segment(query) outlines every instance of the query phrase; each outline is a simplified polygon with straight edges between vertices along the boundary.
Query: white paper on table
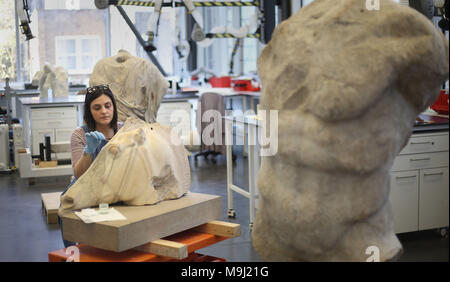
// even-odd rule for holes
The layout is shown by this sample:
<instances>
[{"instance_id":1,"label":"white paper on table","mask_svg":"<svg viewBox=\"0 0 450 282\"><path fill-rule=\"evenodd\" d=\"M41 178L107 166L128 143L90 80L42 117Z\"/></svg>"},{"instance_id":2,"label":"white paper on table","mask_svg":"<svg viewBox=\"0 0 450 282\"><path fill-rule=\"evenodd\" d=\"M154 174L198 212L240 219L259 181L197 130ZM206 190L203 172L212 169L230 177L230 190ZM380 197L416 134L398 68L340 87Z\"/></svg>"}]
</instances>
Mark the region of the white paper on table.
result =
<instances>
[{"instance_id":1,"label":"white paper on table","mask_svg":"<svg viewBox=\"0 0 450 282\"><path fill-rule=\"evenodd\" d=\"M100 214L99 210L91 209L84 209L80 211L82 212L75 212L76 215L85 223L92 223L106 221L126 220L126 217L120 213L120 212L113 208L109 208L108 213L104 214Z\"/></svg>"}]
</instances>

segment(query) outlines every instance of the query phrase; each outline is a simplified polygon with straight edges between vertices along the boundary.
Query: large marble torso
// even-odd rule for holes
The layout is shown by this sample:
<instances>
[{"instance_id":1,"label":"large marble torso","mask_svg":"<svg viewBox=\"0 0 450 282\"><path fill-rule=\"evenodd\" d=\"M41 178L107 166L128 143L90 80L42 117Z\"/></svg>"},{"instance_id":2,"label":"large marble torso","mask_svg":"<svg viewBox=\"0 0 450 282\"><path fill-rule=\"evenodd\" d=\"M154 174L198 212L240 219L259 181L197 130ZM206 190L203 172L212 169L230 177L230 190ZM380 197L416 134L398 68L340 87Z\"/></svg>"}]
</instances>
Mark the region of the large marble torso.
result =
<instances>
[{"instance_id":1,"label":"large marble torso","mask_svg":"<svg viewBox=\"0 0 450 282\"><path fill-rule=\"evenodd\" d=\"M189 191L190 183L190 170L188 160L183 145L173 145L182 143L178 140L173 140L176 136L170 134L172 128L156 123L149 124L137 118L129 118L113 138L105 145L89 168L67 191L61 198L60 214L76 209L80 209L98 205L102 203L113 203L122 202L128 205L139 205L154 204L164 200L179 198Z\"/></svg>"},{"instance_id":2,"label":"large marble torso","mask_svg":"<svg viewBox=\"0 0 450 282\"><path fill-rule=\"evenodd\" d=\"M274 156L263 157L258 182L261 200L252 234L253 244L258 253L266 260L311 261L365 261L369 256L365 251L372 246L378 247L381 261L396 259L402 252L402 247L394 232L392 214L389 198L390 169L395 157L409 139L416 116L436 100L441 85L448 77L448 43L426 18L413 10L390 1L380 0L380 11L368 11L364 0L316 0L279 25L258 60L258 68L263 87L261 109L279 110L278 127L278 153Z\"/></svg>"}]
</instances>

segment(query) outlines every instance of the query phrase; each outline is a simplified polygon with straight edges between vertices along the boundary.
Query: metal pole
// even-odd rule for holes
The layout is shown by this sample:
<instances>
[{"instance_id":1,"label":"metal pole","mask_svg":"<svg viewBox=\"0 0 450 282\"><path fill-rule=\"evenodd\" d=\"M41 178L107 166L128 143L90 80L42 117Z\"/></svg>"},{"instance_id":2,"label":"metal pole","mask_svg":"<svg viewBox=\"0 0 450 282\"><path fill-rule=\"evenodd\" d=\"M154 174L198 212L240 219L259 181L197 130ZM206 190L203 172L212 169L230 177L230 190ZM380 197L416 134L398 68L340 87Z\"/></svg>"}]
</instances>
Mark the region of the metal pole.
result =
<instances>
[{"instance_id":1,"label":"metal pole","mask_svg":"<svg viewBox=\"0 0 450 282\"><path fill-rule=\"evenodd\" d=\"M20 47L19 25L17 9L17 4L15 0L14 2L14 7L15 11L14 12L15 18L16 38L16 77L15 81L20 81L22 80L21 69Z\"/></svg>"},{"instance_id":2,"label":"metal pole","mask_svg":"<svg viewBox=\"0 0 450 282\"><path fill-rule=\"evenodd\" d=\"M106 44L106 57L110 57L111 55L111 36L110 19L110 10L109 5L106 12L106 30L105 34L106 34L105 38Z\"/></svg>"},{"instance_id":3,"label":"metal pole","mask_svg":"<svg viewBox=\"0 0 450 282\"><path fill-rule=\"evenodd\" d=\"M187 67L188 73L197 69L197 44L192 39L190 35L192 34L193 27L195 23L194 18L187 14L186 19L186 32L187 36L190 49L189 55L187 61Z\"/></svg>"},{"instance_id":4,"label":"metal pole","mask_svg":"<svg viewBox=\"0 0 450 282\"><path fill-rule=\"evenodd\" d=\"M261 3L261 9L264 15L261 30L261 36L262 42L266 44L270 41L273 31L275 27L275 0L262 0Z\"/></svg>"},{"instance_id":5,"label":"metal pole","mask_svg":"<svg viewBox=\"0 0 450 282\"><path fill-rule=\"evenodd\" d=\"M116 7L132 31L135 35L137 39L151 60L159 70L162 74L163 76L167 76L166 72L164 70L156 58L151 52L157 49L150 43L145 42L131 21L122 7L118 6L116 6Z\"/></svg>"},{"instance_id":6,"label":"metal pole","mask_svg":"<svg viewBox=\"0 0 450 282\"><path fill-rule=\"evenodd\" d=\"M285 20L290 17L292 13L292 9L290 0L280 0L280 2L281 2L279 7L281 8L281 21Z\"/></svg>"},{"instance_id":7,"label":"metal pole","mask_svg":"<svg viewBox=\"0 0 450 282\"><path fill-rule=\"evenodd\" d=\"M233 163L232 159L233 137L233 120L225 119L225 138L226 152L227 174L227 192L228 214L229 217L234 217L235 215L234 211L233 194L231 188L233 185Z\"/></svg>"},{"instance_id":8,"label":"metal pole","mask_svg":"<svg viewBox=\"0 0 450 282\"><path fill-rule=\"evenodd\" d=\"M9 85L9 80L11 80L7 77L5 80L5 94L6 104L6 108L7 114L6 112L7 122L8 126L11 126L11 113L12 115L11 106L11 102L12 96L11 89Z\"/></svg>"}]
</instances>

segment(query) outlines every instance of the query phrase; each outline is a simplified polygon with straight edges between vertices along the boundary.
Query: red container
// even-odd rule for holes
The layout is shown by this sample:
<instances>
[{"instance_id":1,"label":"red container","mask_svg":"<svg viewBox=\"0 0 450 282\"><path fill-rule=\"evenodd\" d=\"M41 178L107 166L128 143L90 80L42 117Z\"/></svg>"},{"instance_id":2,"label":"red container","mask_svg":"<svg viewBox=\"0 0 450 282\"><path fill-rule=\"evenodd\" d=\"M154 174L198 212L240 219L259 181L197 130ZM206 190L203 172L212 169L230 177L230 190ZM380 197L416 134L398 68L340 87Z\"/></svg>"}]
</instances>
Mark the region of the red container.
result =
<instances>
[{"instance_id":1,"label":"red container","mask_svg":"<svg viewBox=\"0 0 450 282\"><path fill-rule=\"evenodd\" d=\"M223 76L221 77L211 77L209 81L212 87L221 88L227 88L231 87L231 77L229 76Z\"/></svg>"},{"instance_id":2,"label":"red container","mask_svg":"<svg viewBox=\"0 0 450 282\"><path fill-rule=\"evenodd\" d=\"M231 81L231 85L233 86L234 91L260 91L261 89L259 86L255 87L254 88L253 83L251 79L236 79Z\"/></svg>"},{"instance_id":3,"label":"red container","mask_svg":"<svg viewBox=\"0 0 450 282\"><path fill-rule=\"evenodd\" d=\"M259 86L255 87L251 79L234 79L236 80L232 80L232 86L235 91L260 91L260 87Z\"/></svg>"},{"instance_id":4,"label":"red container","mask_svg":"<svg viewBox=\"0 0 450 282\"><path fill-rule=\"evenodd\" d=\"M449 113L449 94L444 91L446 90L441 90L440 94L438 98L432 106L429 107L438 113L444 115L448 115Z\"/></svg>"},{"instance_id":5,"label":"red container","mask_svg":"<svg viewBox=\"0 0 450 282\"><path fill-rule=\"evenodd\" d=\"M233 89L236 91L249 91L248 89L252 88L251 80L247 79L236 79L238 80L233 80Z\"/></svg>"}]
</instances>

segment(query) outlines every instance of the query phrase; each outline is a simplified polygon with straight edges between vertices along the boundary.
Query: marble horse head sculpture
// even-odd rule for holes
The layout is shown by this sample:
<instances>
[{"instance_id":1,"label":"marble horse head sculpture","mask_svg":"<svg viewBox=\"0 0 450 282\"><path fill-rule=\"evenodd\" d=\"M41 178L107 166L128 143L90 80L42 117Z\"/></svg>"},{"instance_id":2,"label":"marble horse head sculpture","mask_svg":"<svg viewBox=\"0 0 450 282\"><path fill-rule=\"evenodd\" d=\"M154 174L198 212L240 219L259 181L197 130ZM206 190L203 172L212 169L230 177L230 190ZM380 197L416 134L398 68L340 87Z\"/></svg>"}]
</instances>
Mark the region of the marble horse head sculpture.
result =
<instances>
[{"instance_id":1,"label":"marble horse head sculpture","mask_svg":"<svg viewBox=\"0 0 450 282\"><path fill-rule=\"evenodd\" d=\"M365 0L316 0L276 27L271 40L263 50L258 60L258 68L263 88L261 108L267 110L279 110L278 153L271 157L263 157L258 182L260 201L252 234L253 245L263 259L281 261L366 261L375 248L379 251L379 260L384 261L397 259L403 252L402 246L395 234L391 206L389 201L390 183L390 172L394 159L410 137L416 117L437 99L441 85L449 78L448 42L426 17L412 9L389 0L381 0L378 10L368 7Z\"/></svg>"},{"instance_id":2,"label":"marble horse head sculpture","mask_svg":"<svg viewBox=\"0 0 450 282\"><path fill-rule=\"evenodd\" d=\"M133 56L128 52L124 50L120 50L117 55L99 60L95 66L89 82L91 86L95 85L108 84L114 94L117 103L118 117L118 121L124 121L129 117L136 117L151 123L156 121L156 115L163 97L167 91L169 83L154 64L145 59Z\"/></svg>"},{"instance_id":3,"label":"marble horse head sculpture","mask_svg":"<svg viewBox=\"0 0 450 282\"><path fill-rule=\"evenodd\" d=\"M63 97L68 96L68 76L67 72L63 67L59 66L55 68L52 64L46 63L43 69L35 73L32 80L32 85L39 86L40 94L41 97L48 97L48 90L52 88L52 93L53 97Z\"/></svg>"},{"instance_id":4,"label":"marble horse head sculpture","mask_svg":"<svg viewBox=\"0 0 450 282\"><path fill-rule=\"evenodd\" d=\"M66 192L61 198L60 215L79 209L95 206L101 203L113 203L122 202L128 205L140 205L155 204L164 200L179 198L189 191L190 183L190 169L186 153L180 140L172 140L177 136L171 136L171 128L157 123L149 124L137 118L128 118L124 125L110 141L105 145L89 168Z\"/></svg>"}]
</instances>

